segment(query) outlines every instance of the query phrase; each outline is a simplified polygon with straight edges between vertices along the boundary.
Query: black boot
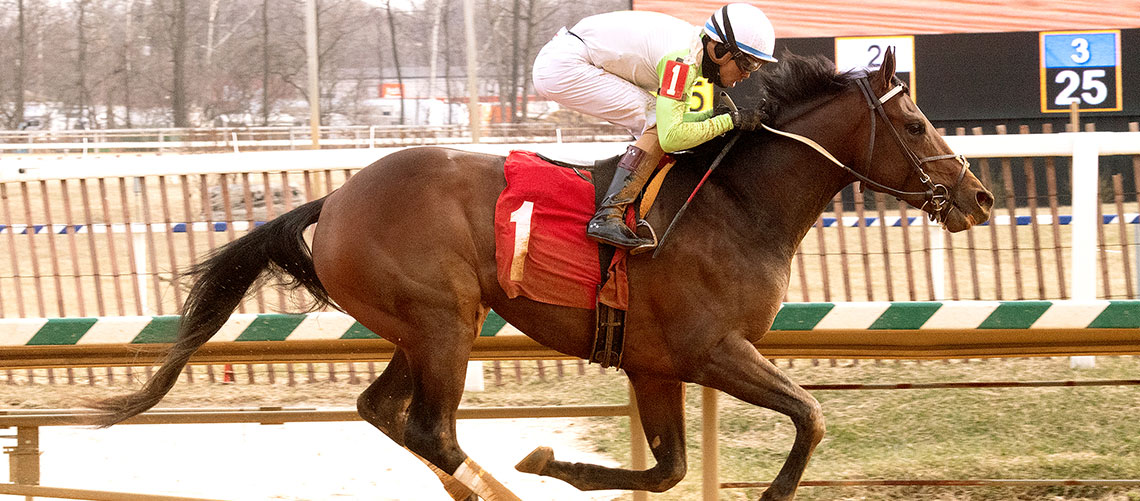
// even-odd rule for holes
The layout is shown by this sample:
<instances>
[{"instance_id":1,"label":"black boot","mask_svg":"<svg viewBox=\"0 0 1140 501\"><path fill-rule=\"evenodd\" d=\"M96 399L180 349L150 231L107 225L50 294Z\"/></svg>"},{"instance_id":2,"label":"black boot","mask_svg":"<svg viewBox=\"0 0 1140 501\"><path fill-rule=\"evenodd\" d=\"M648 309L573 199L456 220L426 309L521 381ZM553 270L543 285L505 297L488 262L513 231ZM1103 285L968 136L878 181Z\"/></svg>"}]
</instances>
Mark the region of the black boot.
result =
<instances>
[{"instance_id":1,"label":"black boot","mask_svg":"<svg viewBox=\"0 0 1140 501\"><path fill-rule=\"evenodd\" d=\"M587 236L593 240L627 250L632 249L647 250L655 245L654 239L640 237L625 224L624 217L627 206L636 199L653 171L655 160L632 144L620 160L613 179L596 213L587 225Z\"/></svg>"}]
</instances>

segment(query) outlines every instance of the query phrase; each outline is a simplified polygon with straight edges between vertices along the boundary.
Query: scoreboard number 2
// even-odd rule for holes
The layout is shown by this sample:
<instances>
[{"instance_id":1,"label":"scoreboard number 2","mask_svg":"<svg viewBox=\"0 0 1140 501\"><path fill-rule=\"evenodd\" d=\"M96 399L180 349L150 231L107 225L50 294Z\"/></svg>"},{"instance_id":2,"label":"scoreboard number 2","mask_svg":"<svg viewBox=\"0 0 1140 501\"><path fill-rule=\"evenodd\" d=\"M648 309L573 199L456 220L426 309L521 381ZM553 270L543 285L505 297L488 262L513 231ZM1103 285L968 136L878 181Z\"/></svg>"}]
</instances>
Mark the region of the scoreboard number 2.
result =
<instances>
[{"instance_id":1,"label":"scoreboard number 2","mask_svg":"<svg viewBox=\"0 0 1140 501\"><path fill-rule=\"evenodd\" d=\"M853 37L839 37L835 39L835 61L839 72L865 68L869 70L877 70L881 65L887 48L894 48L896 52L896 76L908 84L911 98L917 101L917 90L915 70L915 47L914 36Z\"/></svg>"},{"instance_id":2,"label":"scoreboard number 2","mask_svg":"<svg viewBox=\"0 0 1140 501\"><path fill-rule=\"evenodd\" d=\"M1074 102L1081 111L1118 111L1123 109L1120 55L1120 30L1099 30L1091 31L1041 32L1040 37L1041 63L1041 109L1043 113L1067 112Z\"/></svg>"}]
</instances>

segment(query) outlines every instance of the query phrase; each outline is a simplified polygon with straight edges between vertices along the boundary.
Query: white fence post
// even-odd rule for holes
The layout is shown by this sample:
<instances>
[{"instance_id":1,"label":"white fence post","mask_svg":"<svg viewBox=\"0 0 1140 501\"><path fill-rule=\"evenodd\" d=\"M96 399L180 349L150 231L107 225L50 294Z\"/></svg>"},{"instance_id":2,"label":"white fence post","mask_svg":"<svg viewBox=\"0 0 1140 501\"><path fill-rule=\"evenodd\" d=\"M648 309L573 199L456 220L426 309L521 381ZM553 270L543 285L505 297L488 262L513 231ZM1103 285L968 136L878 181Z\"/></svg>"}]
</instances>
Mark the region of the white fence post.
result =
<instances>
[{"instance_id":1,"label":"white fence post","mask_svg":"<svg viewBox=\"0 0 1140 501\"><path fill-rule=\"evenodd\" d=\"M935 300L946 300L946 254L945 235L941 225L932 224L928 217L922 216L921 218L923 225L927 226L931 236L931 272L933 284L933 289L932 294Z\"/></svg>"},{"instance_id":2,"label":"white fence post","mask_svg":"<svg viewBox=\"0 0 1140 501\"><path fill-rule=\"evenodd\" d=\"M484 366L483 361L468 361L464 391L471 391L480 392L485 391Z\"/></svg>"},{"instance_id":3,"label":"white fence post","mask_svg":"<svg viewBox=\"0 0 1140 501\"><path fill-rule=\"evenodd\" d=\"M1097 229L1103 222L1097 220L1098 189L1099 179L1099 147L1094 138L1078 133L1074 135L1071 173L1072 189L1071 257L1069 282L1073 300L1091 301L1096 299L1097 256ZM1070 358L1071 368L1090 368L1095 366L1095 356L1078 356Z\"/></svg>"},{"instance_id":4,"label":"white fence post","mask_svg":"<svg viewBox=\"0 0 1140 501\"><path fill-rule=\"evenodd\" d=\"M147 258L149 250L147 246L146 231L146 214L142 211L143 204L141 204L143 177L136 177L134 184L134 203L137 220L132 225L132 239L135 252L135 259L134 266L136 274L136 292L141 308L140 315L148 315L153 313L150 306L147 292L149 279L148 275Z\"/></svg>"}]
</instances>

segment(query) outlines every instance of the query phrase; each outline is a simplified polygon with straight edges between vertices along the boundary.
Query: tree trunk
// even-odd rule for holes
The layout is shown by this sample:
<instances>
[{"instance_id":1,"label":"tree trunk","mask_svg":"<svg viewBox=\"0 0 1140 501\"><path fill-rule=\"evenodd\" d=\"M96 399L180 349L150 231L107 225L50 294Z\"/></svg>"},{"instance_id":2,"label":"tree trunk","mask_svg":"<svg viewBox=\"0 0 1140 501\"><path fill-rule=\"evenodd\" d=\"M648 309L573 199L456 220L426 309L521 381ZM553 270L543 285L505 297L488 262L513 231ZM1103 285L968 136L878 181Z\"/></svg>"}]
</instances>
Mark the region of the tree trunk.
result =
<instances>
[{"instance_id":1,"label":"tree trunk","mask_svg":"<svg viewBox=\"0 0 1140 501\"><path fill-rule=\"evenodd\" d=\"M262 102L261 110L263 126L269 126L269 106L270 102L269 95L270 68L269 55L269 22L268 18L269 10L269 0L262 0L262 7Z\"/></svg>"},{"instance_id":2,"label":"tree trunk","mask_svg":"<svg viewBox=\"0 0 1140 501\"><path fill-rule=\"evenodd\" d=\"M186 24L187 11L186 0L174 0L174 38L172 46L173 66L173 89L171 101L174 122L174 126L180 128L186 128L190 126L187 108L185 72L185 66L187 39Z\"/></svg>"},{"instance_id":3,"label":"tree trunk","mask_svg":"<svg viewBox=\"0 0 1140 501\"><path fill-rule=\"evenodd\" d=\"M77 12L77 54L76 59L78 103L78 128L91 128L89 108L91 104L90 94L87 85L87 50L86 13L90 0L78 0L76 4Z\"/></svg>"},{"instance_id":4,"label":"tree trunk","mask_svg":"<svg viewBox=\"0 0 1140 501\"><path fill-rule=\"evenodd\" d=\"M108 86L106 90L106 104L105 102L106 118L104 128L108 129L112 129L116 128L113 104L114 100L113 91L112 87Z\"/></svg>"},{"instance_id":5,"label":"tree trunk","mask_svg":"<svg viewBox=\"0 0 1140 501\"><path fill-rule=\"evenodd\" d=\"M520 36L521 0L513 0L512 16L513 20L513 26L511 31L512 45L512 53L510 61L510 84L506 90L506 97L508 100L508 108L510 115L509 121L513 123L517 121L517 111L519 80L520 50Z\"/></svg>"},{"instance_id":6,"label":"tree trunk","mask_svg":"<svg viewBox=\"0 0 1140 501\"><path fill-rule=\"evenodd\" d=\"M447 124L454 124L453 105L453 96L451 84L451 51L452 49L449 22L450 2L446 0L440 0L445 3L441 23L445 31L444 36L445 43L444 48L444 83L446 95L447 111Z\"/></svg>"},{"instance_id":7,"label":"tree trunk","mask_svg":"<svg viewBox=\"0 0 1140 501\"><path fill-rule=\"evenodd\" d=\"M122 47L121 64L123 82L124 116L125 128L132 128L132 95L131 91L132 81L133 62L132 57L132 42L134 35L133 30L134 8L134 0L128 0L126 3L126 19L125 34Z\"/></svg>"},{"instance_id":8,"label":"tree trunk","mask_svg":"<svg viewBox=\"0 0 1140 501\"><path fill-rule=\"evenodd\" d=\"M378 82L377 95L378 98L383 98L384 68L384 51L383 28L378 9L373 9L375 23L376 39L376 54L377 67L376 65Z\"/></svg>"},{"instance_id":9,"label":"tree trunk","mask_svg":"<svg viewBox=\"0 0 1140 501\"><path fill-rule=\"evenodd\" d=\"M526 121L528 117L528 107L529 101L528 97L533 63L534 59L530 56L533 45L537 21L535 16L536 0L527 0L526 32L524 44L522 67L523 67L523 75L521 83L521 106L520 121Z\"/></svg>"},{"instance_id":10,"label":"tree trunk","mask_svg":"<svg viewBox=\"0 0 1140 501\"><path fill-rule=\"evenodd\" d=\"M18 16L17 45L17 54L16 71L14 76L15 94L14 113L11 126L17 127L24 121L25 95L26 48L25 15L24 0L17 0Z\"/></svg>"},{"instance_id":11,"label":"tree trunk","mask_svg":"<svg viewBox=\"0 0 1140 501\"><path fill-rule=\"evenodd\" d=\"M430 39L429 73L427 98L432 99L436 98L437 70L437 62L439 54L439 36L442 20L442 16L443 0L436 0L432 17L432 25Z\"/></svg>"},{"instance_id":12,"label":"tree trunk","mask_svg":"<svg viewBox=\"0 0 1140 501\"><path fill-rule=\"evenodd\" d=\"M393 60L397 78L397 82L400 89L400 118L399 125L405 125L405 102L404 89L397 45L397 38L396 27L391 7L391 0L387 0L385 4L388 20L389 29L391 37L391 44Z\"/></svg>"},{"instance_id":13,"label":"tree trunk","mask_svg":"<svg viewBox=\"0 0 1140 501\"><path fill-rule=\"evenodd\" d=\"M215 45L215 41L217 17L219 6L219 0L209 0L208 6L207 25L207 33L205 61L208 72L212 67L212 62Z\"/></svg>"}]
</instances>

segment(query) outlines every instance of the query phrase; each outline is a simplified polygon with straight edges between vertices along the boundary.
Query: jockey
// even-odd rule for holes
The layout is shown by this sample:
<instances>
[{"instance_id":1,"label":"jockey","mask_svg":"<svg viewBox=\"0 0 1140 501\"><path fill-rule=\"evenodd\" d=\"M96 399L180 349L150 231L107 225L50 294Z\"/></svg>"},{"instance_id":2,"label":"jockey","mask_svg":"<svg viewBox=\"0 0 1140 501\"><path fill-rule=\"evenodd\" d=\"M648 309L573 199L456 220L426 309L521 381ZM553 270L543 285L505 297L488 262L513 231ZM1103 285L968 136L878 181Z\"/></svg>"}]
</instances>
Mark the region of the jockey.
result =
<instances>
[{"instance_id":1,"label":"jockey","mask_svg":"<svg viewBox=\"0 0 1140 501\"><path fill-rule=\"evenodd\" d=\"M735 128L754 131L766 117L761 110L688 112L691 88L698 75L721 87L732 87L768 62L773 62L774 31L769 20L759 8L741 2L720 7L701 28L665 14L647 11L619 11L585 17L570 29L562 28L540 51L532 69L536 93L562 106L627 128L637 140L623 155L600 208L586 226L589 238L637 253L653 248L653 240L640 237L623 222L626 207L635 200L665 153L690 149Z\"/></svg>"}]
</instances>

